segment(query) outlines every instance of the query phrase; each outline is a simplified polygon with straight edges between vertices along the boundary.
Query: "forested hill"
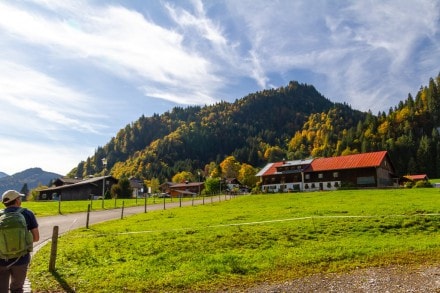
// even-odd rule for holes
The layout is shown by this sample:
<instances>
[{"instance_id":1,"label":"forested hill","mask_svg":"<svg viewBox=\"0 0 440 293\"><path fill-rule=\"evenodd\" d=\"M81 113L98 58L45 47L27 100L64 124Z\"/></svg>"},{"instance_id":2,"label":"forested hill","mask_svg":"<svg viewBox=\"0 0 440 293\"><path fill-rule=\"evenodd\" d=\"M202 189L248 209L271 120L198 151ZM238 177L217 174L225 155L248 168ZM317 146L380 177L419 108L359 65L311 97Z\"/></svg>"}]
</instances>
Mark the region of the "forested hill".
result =
<instances>
[{"instance_id":1,"label":"forested hill","mask_svg":"<svg viewBox=\"0 0 440 293\"><path fill-rule=\"evenodd\" d=\"M318 92L313 86L291 82L285 87L257 92L231 103L224 102L202 107L197 106L184 108L177 107L161 115L143 116L123 129L103 147L98 147L94 155L81 162L68 175L80 177L91 174L102 173L103 167L101 159L107 158L108 166L115 177L132 176L146 179L157 178L162 182L169 180L178 172L187 171L193 174L200 172L209 177L208 169L218 165L228 156L233 156L239 163L245 163L257 168L268 162L284 159L297 159L309 157L331 156L380 150L388 150L399 174L427 172L430 177L440 176L440 140L438 131L440 112L440 99L439 94L440 76L429 81L429 85L421 88L414 99L411 95L387 112L381 112L376 115L370 112L366 113L351 109L348 105L331 102Z\"/></svg>"}]
</instances>

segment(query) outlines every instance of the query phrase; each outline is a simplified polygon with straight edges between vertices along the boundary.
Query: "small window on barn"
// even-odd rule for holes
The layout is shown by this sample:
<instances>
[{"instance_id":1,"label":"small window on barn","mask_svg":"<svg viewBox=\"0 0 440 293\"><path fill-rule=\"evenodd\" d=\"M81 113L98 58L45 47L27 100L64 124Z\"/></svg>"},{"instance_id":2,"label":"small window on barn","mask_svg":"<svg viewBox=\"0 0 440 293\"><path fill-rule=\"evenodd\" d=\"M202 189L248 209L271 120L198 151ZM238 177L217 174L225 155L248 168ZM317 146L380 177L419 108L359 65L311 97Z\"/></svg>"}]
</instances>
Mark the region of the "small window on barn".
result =
<instances>
[{"instance_id":1,"label":"small window on barn","mask_svg":"<svg viewBox=\"0 0 440 293\"><path fill-rule=\"evenodd\" d=\"M318 176L319 179L322 179L323 177L323 173L319 173Z\"/></svg>"},{"instance_id":2,"label":"small window on barn","mask_svg":"<svg viewBox=\"0 0 440 293\"><path fill-rule=\"evenodd\" d=\"M339 176L338 172L334 172L333 175L334 178L338 178Z\"/></svg>"},{"instance_id":3,"label":"small window on barn","mask_svg":"<svg viewBox=\"0 0 440 293\"><path fill-rule=\"evenodd\" d=\"M309 180L310 178L310 174L305 174L305 179Z\"/></svg>"}]
</instances>

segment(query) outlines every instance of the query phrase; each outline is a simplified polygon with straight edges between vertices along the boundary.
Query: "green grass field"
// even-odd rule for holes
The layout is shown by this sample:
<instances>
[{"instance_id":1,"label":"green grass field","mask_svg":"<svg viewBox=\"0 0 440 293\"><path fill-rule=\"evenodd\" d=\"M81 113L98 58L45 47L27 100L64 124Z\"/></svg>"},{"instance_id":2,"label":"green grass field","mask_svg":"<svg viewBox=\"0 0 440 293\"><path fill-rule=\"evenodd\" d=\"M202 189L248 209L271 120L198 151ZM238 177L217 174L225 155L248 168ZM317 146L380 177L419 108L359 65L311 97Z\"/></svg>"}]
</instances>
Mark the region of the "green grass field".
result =
<instances>
[{"instance_id":1,"label":"green grass field","mask_svg":"<svg viewBox=\"0 0 440 293\"><path fill-rule=\"evenodd\" d=\"M320 272L339 272L361 267L403 264L436 263L440 261L440 189L422 189L370 190L256 195L242 196L218 203L157 211L92 226L91 229L80 229L62 236L59 241L56 271L52 273L48 272L50 245L46 245L34 256L29 275L33 289L38 292L57 292L61 291L80 292L157 292L208 291L223 288L245 288L259 282L276 282Z\"/></svg>"},{"instance_id":2,"label":"green grass field","mask_svg":"<svg viewBox=\"0 0 440 293\"><path fill-rule=\"evenodd\" d=\"M141 206L145 205L145 198L140 198L138 199L107 199L103 201L101 200L66 201L26 201L22 203L22 206L31 210L35 213L37 217L57 215L60 214L68 214L82 212L87 212L89 203L92 211L106 209L121 208L123 204L124 207ZM155 204L164 202L164 198L148 198L147 205ZM166 198L164 203L177 202L180 200L178 199L174 199ZM193 199L183 198L182 201L188 201Z\"/></svg>"}]
</instances>

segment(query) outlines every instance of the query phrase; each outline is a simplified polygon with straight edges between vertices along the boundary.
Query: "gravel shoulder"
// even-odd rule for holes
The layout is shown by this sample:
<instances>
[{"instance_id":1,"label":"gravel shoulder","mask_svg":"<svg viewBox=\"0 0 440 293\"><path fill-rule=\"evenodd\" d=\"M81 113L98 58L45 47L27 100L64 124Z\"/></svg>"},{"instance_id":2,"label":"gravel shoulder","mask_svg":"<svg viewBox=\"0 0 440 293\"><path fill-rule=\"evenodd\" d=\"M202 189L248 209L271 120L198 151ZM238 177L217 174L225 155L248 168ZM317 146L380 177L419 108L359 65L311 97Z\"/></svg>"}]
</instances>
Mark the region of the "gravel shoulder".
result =
<instances>
[{"instance_id":1,"label":"gravel shoulder","mask_svg":"<svg viewBox=\"0 0 440 293\"><path fill-rule=\"evenodd\" d=\"M380 267L357 269L348 273L334 274L318 274L288 281L276 284L260 284L256 286L242 291L243 292L261 293L302 292L342 292L346 293L353 292L386 292L393 293L408 292L427 293L440 292L440 264L435 265L423 266L398 266Z\"/></svg>"}]
</instances>

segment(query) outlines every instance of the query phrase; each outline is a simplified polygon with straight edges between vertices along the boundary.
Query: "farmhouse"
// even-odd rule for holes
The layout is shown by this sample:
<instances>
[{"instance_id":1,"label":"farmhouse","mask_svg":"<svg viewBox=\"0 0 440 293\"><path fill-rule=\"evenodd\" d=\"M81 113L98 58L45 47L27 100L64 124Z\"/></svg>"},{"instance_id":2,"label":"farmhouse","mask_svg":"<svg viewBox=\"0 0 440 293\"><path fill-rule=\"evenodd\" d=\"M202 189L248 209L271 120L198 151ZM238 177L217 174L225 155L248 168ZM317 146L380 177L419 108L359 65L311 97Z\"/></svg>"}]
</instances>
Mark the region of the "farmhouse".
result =
<instances>
[{"instance_id":1,"label":"farmhouse","mask_svg":"<svg viewBox=\"0 0 440 293\"><path fill-rule=\"evenodd\" d=\"M267 164L256 176L260 177L263 191L269 192L296 191L333 190L345 185L357 187L386 187L395 185L395 170L388 154L386 151L367 153L335 157L276 162Z\"/></svg>"},{"instance_id":2,"label":"farmhouse","mask_svg":"<svg viewBox=\"0 0 440 293\"><path fill-rule=\"evenodd\" d=\"M112 185L117 183L119 181L117 179L111 176L103 176L99 177L90 178L85 180L70 180L61 178L56 180L53 186L43 190L39 191L39 200L59 200L61 196L61 200L87 200L99 197L101 197L103 193L105 194L110 191Z\"/></svg>"},{"instance_id":3,"label":"farmhouse","mask_svg":"<svg viewBox=\"0 0 440 293\"><path fill-rule=\"evenodd\" d=\"M177 183L169 185L169 187L168 191L171 197L191 197L196 195L200 195L200 193L204 188L204 182L187 182L183 183Z\"/></svg>"}]
</instances>

